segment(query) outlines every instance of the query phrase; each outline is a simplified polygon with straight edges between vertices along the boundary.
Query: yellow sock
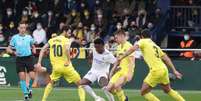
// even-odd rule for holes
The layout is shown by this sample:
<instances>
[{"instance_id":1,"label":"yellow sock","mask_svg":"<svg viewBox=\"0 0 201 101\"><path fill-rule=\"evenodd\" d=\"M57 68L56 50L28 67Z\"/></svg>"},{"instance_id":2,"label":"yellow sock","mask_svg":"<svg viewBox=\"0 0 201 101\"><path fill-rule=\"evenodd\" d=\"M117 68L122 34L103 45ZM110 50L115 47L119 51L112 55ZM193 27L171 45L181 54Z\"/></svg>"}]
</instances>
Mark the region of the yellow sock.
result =
<instances>
[{"instance_id":1,"label":"yellow sock","mask_svg":"<svg viewBox=\"0 0 201 101\"><path fill-rule=\"evenodd\" d=\"M48 96L52 90L53 89L53 85L50 83L49 82L45 89L44 94L42 100L42 101L46 101L46 100Z\"/></svg>"},{"instance_id":2,"label":"yellow sock","mask_svg":"<svg viewBox=\"0 0 201 101\"><path fill-rule=\"evenodd\" d=\"M160 101L156 96L151 93L148 93L144 95L145 99L149 101Z\"/></svg>"},{"instance_id":3,"label":"yellow sock","mask_svg":"<svg viewBox=\"0 0 201 101\"><path fill-rule=\"evenodd\" d=\"M121 89L122 90L118 90L114 92L117 97L118 97L119 101L125 101L126 97L123 90Z\"/></svg>"},{"instance_id":4,"label":"yellow sock","mask_svg":"<svg viewBox=\"0 0 201 101\"><path fill-rule=\"evenodd\" d=\"M172 90L169 91L168 94L169 95L177 101L185 101L185 99L177 92L172 89Z\"/></svg>"},{"instance_id":5,"label":"yellow sock","mask_svg":"<svg viewBox=\"0 0 201 101\"><path fill-rule=\"evenodd\" d=\"M85 101L85 93L84 89L80 86L78 88L78 92L80 99L80 101Z\"/></svg>"}]
</instances>

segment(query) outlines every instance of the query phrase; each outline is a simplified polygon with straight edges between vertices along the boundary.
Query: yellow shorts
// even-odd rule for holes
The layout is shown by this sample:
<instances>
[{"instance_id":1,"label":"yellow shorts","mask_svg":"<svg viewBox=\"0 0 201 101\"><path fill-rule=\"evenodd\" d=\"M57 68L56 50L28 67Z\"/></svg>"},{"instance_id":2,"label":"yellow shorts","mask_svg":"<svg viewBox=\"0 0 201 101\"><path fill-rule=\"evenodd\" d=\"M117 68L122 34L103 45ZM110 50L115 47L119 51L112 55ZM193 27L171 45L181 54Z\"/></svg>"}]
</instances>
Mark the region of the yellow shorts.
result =
<instances>
[{"instance_id":1,"label":"yellow shorts","mask_svg":"<svg viewBox=\"0 0 201 101\"><path fill-rule=\"evenodd\" d=\"M75 83L79 81L81 79L79 74L78 73L73 67L72 65L70 66L64 67L66 66L54 68L51 75L50 76L51 80L56 81L58 81L61 77L65 77L63 78L70 83L73 83L71 82Z\"/></svg>"},{"instance_id":2,"label":"yellow shorts","mask_svg":"<svg viewBox=\"0 0 201 101\"><path fill-rule=\"evenodd\" d=\"M165 85L170 83L168 74L168 70L161 70L159 71L153 71L149 72L145 79L144 78L144 82L148 84L149 86L154 87L158 84L164 84Z\"/></svg>"},{"instance_id":3,"label":"yellow shorts","mask_svg":"<svg viewBox=\"0 0 201 101\"><path fill-rule=\"evenodd\" d=\"M110 78L110 83L114 84L117 83L120 77L125 76L128 74L127 70L121 70L117 72L112 76L111 80ZM126 82L127 82L127 81L126 80Z\"/></svg>"}]
</instances>

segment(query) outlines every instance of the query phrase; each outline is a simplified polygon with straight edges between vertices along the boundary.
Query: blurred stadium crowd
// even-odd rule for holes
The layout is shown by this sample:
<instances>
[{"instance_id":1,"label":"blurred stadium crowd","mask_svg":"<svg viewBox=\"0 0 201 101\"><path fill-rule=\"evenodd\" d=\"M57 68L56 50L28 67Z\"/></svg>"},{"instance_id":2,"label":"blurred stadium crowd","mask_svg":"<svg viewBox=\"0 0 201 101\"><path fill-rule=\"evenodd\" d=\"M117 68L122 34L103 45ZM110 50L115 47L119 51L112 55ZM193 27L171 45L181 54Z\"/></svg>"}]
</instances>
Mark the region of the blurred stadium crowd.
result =
<instances>
[{"instance_id":1,"label":"blurred stadium crowd","mask_svg":"<svg viewBox=\"0 0 201 101\"><path fill-rule=\"evenodd\" d=\"M161 10L157 5L158 0L1 0L0 3L0 47L8 46L9 41L12 36L18 32L17 29L18 24L20 21L24 21L28 22L28 31L27 33L32 35L36 42L36 46L41 47L50 39L52 35L58 35L61 33L65 26L70 26L70 31L68 29L69 37L73 42L72 47L90 47L93 40L98 37L104 39L107 44L108 48L115 48L117 44L115 41L114 35L115 31L121 29L125 29L129 40L132 44L138 39L138 35L141 30L147 28L153 30L160 22L164 15ZM201 5L200 1L191 3L192 0L176 0L182 3L174 2L170 2L174 5ZM1 53L4 55L5 51Z\"/></svg>"}]
</instances>

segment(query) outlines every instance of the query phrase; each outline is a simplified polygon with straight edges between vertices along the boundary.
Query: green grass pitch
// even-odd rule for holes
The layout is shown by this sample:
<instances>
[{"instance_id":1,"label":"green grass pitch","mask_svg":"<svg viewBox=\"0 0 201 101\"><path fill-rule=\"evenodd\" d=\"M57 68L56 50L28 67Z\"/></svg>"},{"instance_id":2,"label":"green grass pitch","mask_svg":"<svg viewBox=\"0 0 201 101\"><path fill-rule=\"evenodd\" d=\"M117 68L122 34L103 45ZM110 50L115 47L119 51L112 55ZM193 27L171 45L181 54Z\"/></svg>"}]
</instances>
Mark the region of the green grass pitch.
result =
<instances>
[{"instance_id":1,"label":"green grass pitch","mask_svg":"<svg viewBox=\"0 0 201 101\"><path fill-rule=\"evenodd\" d=\"M47 101L79 101L79 98L77 93L77 89L73 88L54 88L49 97ZM18 88L0 88L0 101L23 101L23 96L20 89ZM179 91L182 95L183 96L185 97L186 101L201 101L201 91ZM129 101L145 101L143 97L140 96L140 94L139 90L132 90L128 89L130 90L125 90L126 94L129 98ZM41 101L41 99L43 94L44 88L36 88L38 89L33 89L33 99L29 101ZM175 101L169 97L169 96L165 94L160 90L153 90L153 93L163 101ZM105 96L101 90L100 89L96 89L97 94L105 98ZM86 97L86 101L94 101L91 97L87 95Z\"/></svg>"}]
</instances>

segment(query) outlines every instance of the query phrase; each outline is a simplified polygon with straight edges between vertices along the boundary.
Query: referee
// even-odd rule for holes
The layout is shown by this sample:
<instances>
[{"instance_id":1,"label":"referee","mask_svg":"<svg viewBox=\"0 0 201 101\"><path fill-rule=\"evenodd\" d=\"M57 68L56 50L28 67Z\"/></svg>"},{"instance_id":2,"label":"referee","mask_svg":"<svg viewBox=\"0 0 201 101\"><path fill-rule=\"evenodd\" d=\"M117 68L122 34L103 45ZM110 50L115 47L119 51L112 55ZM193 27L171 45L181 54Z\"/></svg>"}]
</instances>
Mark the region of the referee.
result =
<instances>
[{"instance_id":1,"label":"referee","mask_svg":"<svg viewBox=\"0 0 201 101\"><path fill-rule=\"evenodd\" d=\"M13 36L11 39L9 46L7 48L7 52L16 56L16 70L20 80L20 85L22 92L23 90L24 95L24 99L25 101L29 101L29 100L32 96L32 86L35 76L33 61L32 54L32 50L35 55L36 50L35 49L34 42L33 38L29 35L27 35L27 23L25 22L20 22L18 27L19 33ZM26 72L28 73L31 79L30 79L28 87L26 84ZM15 50L15 51L13 50L14 48Z\"/></svg>"}]
</instances>

